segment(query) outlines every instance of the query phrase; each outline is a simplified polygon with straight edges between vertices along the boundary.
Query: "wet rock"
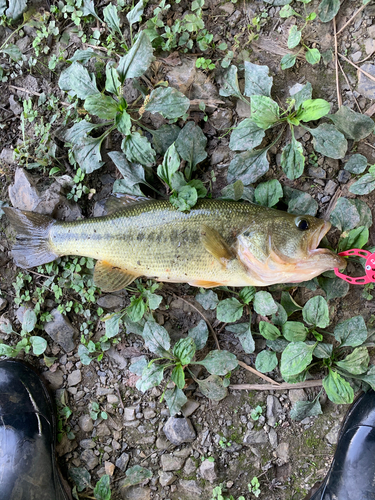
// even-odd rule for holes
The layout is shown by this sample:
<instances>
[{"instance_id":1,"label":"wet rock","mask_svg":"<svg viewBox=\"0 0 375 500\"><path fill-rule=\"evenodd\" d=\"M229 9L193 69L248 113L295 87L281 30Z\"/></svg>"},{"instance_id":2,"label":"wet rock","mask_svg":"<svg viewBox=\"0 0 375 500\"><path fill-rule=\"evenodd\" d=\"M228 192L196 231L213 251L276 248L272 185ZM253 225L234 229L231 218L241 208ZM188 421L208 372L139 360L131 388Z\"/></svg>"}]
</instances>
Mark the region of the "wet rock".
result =
<instances>
[{"instance_id":1,"label":"wet rock","mask_svg":"<svg viewBox=\"0 0 375 500\"><path fill-rule=\"evenodd\" d=\"M78 334L77 330L73 327L67 317L61 314L57 309L53 309L51 312L53 319L45 324L44 328L48 335L67 352L74 350L75 344L74 339Z\"/></svg>"},{"instance_id":2,"label":"wet rock","mask_svg":"<svg viewBox=\"0 0 375 500\"><path fill-rule=\"evenodd\" d=\"M171 484L177 479L175 475L171 472L169 472L159 471L159 480L160 484L162 487L167 486Z\"/></svg>"},{"instance_id":3,"label":"wet rock","mask_svg":"<svg viewBox=\"0 0 375 500\"><path fill-rule=\"evenodd\" d=\"M343 183L347 183L351 178L351 173L346 170L340 170L337 177L338 182Z\"/></svg>"},{"instance_id":4,"label":"wet rock","mask_svg":"<svg viewBox=\"0 0 375 500\"><path fill-rule=\"evenodd\" d=\"M182 408L181 410L185 418L189 417L191 415L199 408L200 404L194 400L188 399L188 400ZM1 307L0 305L0 309L1 311Z\"/></svg>"},{"instance_id":5,"label":"wet rock","mask_svg":"<svg viewBox=\"0 0 375 500\"><path fill-rule=\"evenodd\" d=\"M83 432L87 432L88 433L92 431L94 427L93 422L93 421L89 415L82 415L79 419L79 426Z\"/></svg>"},{"instance_id":6,"label":"wet rock","mask_svg":"<svg viewBox=\"0 0 375 500\"><path fill-rule=\"evenodd\" d=\"M337 188L337 183L332 180L329 180L326 185L324 189L324 194L332 196L335 192Z\"/></svg>"},{"instance_id":7,"label":"wet rock","mask_svg":"<svg viewBox=\"0 0 375 500\"><path fill-rule=\"evenodd\" d=\"M288 463L289 461L289 443L285 442L281 442L276 449L276 453L278 460L278 465L282 465Z\"/></svg>"},{"instance_id":8,"label":"wet rock","mask_svg":"<svg viewBox=\"0 0 375 500\"><path fill-rule=\"evenodd\" d=\"M180 488L188 493L198 496L202 495L202 490L198 485L196 481L192 480L180 480L179 482ZM191 500L196 500L192 498Z\"/></svg>"},{"instance_id":9,"label":"wet rock","mask_svg":"<svg viewBox=\"0 0 375 500\"><path fill-rule=\"evenodd\" d=\"M225 130L229 129L232 125L232 117L233 115L231 110L229 109L217 109L212 115L209 120L209 123L217 130Z\"/></svg>"},{"instance_id":10,"label":"wet rock","mask_svg":"<svg viewBox=\"0 0 375 500\"><path fill-rule=\"evenodd\" d=\"M74 386L81 382L81 371L79 370L75 370L69 374L68 377L68 386Z\"/></svg>"},{"instance_id":11,"label":"wet rock","mask_svg":"<svg viewBox=\"0 0 375 500\"><path fill-rule=\"evenodd\" d=\"M0 298L0 311L4 310L6 307L8 303L8 302L5 298L1 297Z\"/></svg>"},{"instance_id":12,"label":"wet rock","mask_svg":"<svg viewBox=\"0 0 375 500\"><path fill-rule=\"evenodd\" d=\"M51 390L55 391L60 388L62 387L64 381L63 374L61 370L57 369L55 372L47 371L42 373L42 376L44 380L48 383L51 389Z\"/></svg>"},{"instance_id":13,"label":"wet rock","mask_svg":"<svg viewBox=\"0 0 375 500\"><path fill-rule=\"evenodd\" d=\"M361 95L370 99L375 99L375 82L369 78L361 72L358 72L358 91ZM375 65L367 63L360 66L365 71L375 77Z\"/></svg>"},{"instance_id":14,"label":"wet rock","mask_svg":"<svg viewBox=\"0 0 375 500\"><path fill-rule=\"evenodd\" d=\"M35 183L31 175L21 168L16 168L14 184L9 186L9 191L8 189L9 196L12 206L21 210L31 211L35 211L35 209L40 202L40 196Z\"/></svg>"},{"instance_id":15,"label":"wet rock","mask_svg":"<svg viewBox=\"0 0 375 500\"><path fill-rule=\"evenodd\" d=\"M101 296L97 301L97 305L105 309L113 309L120 308L124 307L125 303L125 302L124 298L117 295L108 294L108 295Z\"/></svg>"},{"instance_id":16,"label":"wet rock","mask_svg":"<svg viewBox=\"0 0 375 500\"><path fill-rule=\"evenodd\" d=\"M196 433L189 419L187 418L182 418L170 417L167 421L163 428L163 430L168 440L174 444L179 445L185 442L190 442L194 441L196 437Z\"/></svg>"},{"instance_id":17,"label":"wet rock","mask_svg":"<svg viewBox=\"0 0 375 500\"><path fill-rule=\"evenodd\" d=\"M122 482L120 482L119 485L120 486L121 498L124 500L150 500L151 498L151 490L149 487L133 486L127 488L123 488L122 486Z\"/></svg>"},{"instance_id":18,"label":"wet rock","mask_svg":"<svg viewBox=\"0 0 375 500\"><path fill-rule=\"evenodd\" d=\"M338 422L334 424L331 429L325 437L326 441L330 444L333 445L337 443L338 437L340 430L341 426L341 422Z\"/></svg>"},{"instance_id":19,"label":"wet rock","mask_svg":"<svg viewBox=\"0 0 375 500\"><path fill-rule=\"evenodd\" d=\"M125 472L128 463L130 458L129 454L128 454L125 452L124 451L116 461L115 464L122 472Z\"/></svg>"},{"instance_id":20,"label":"wet rock","mask_svg":"<svg viewBox=\"0 0 375 500\"><path fill-rule=\"evenodd\" d=\"M176 457L173 455L168 454L164 454L161 458L161 462L162 468L165 472L178 470L182 468L184 464L184 458Z\"/></svg>"},{"instance_id":21,"label":"wet rock","mask_svg":"<svg viewBox=\"0 0 375 500\"><path fill-rule=\"evenodd\" d=\"M282 410L282 408L277 397L268 394L267 399L267 423L272 427L274 427L279 418L279 414Z\"/></svg>"},{"instance_id":22,"label":"wet rock","mask_svg":"<svg viewBox=\"0 0 375 500\"><path fill-rule=\"evenodd\" d=\"M207 480L211 483L215 482L217 478L215 463L208 460L204 460L201 465L199 469L199 471L203 479Z\"/></svg>"},{"instance_id":23,"label":"wet rock","mask_svg":"<svg viewBox=\"0 0 375 500\"><path fill-rule=\"evenodd\" d=\"M193 59L185 58L181 58L181 65L173 67L167 74L167 79L170 85L186 95L190 87L194 81L196 74L195 58Z\"/></svg>"},{"instance_id":24,"label":"wet rock","mask_svg":"<svg viewBox=\"0 0 375 500\"><path fill-rule=\"evenodd\" d=\"M15 101L14 96L15 95L11 95L9 98L9 104L11 111L16 115L20 115L23 111L23 107L17 102L19 101Z\"/></svg>"},{"instance_id":25,"label":"wet rock","mask_svg":"<svg viewBox=\"0 0 375 500\"><path fill-rule=\"evenodd\" d=\"M263 430L256 431L250 430L248 430L244 436L243 443L243 444L247 445L260 444L264 444L268 443L268 437L265 431Z\"/></svg>"},{"instance_id":26,"label":"wet rock","mask_svg":"<svg viewBox=\"0 0 375 500\"><path fill-rule=\"evenodd\" d=\"M90 470L94 469L99 463L98 457L97 457L91 449L87 449L82 452L80 457L83 462L85 462L86 466L87 469Z\"/></svg>"},{"instance_id":27,"label":"wet rock","mask_svg":"<svg viewBox=\"0 0 375 500\"><path fill-rule=\"evenodd\" d=\"M307 396L305 391L303 390L305 389L291 389L288 394L289 396L289 398L293 406L297 401L305 401L307 400Z\"/></svg>"},{"instance_id":28,"label":"wet rock","mask_svg":"<svg viewBox=\"0 0 375 500\"><path fill-rule=\"evenodd\" d=\"M326 177L326 171L321 167L312 167L308 169L308 172L311 177L321 179L325 179Z\"/></svg>"},{"instance_id":29,"label":"wet rock","mask_svg":"<svg viewBox=\"0 0 375 500\"><path fill-rule=\"evenodd\" d=\"M126 358L123 357L121 353L116 348L112 346L107 352L106 350L106 355L115 363L120 370L122 370L126 369L128 363L127 362Z\"/></svg>"}]
</instances>

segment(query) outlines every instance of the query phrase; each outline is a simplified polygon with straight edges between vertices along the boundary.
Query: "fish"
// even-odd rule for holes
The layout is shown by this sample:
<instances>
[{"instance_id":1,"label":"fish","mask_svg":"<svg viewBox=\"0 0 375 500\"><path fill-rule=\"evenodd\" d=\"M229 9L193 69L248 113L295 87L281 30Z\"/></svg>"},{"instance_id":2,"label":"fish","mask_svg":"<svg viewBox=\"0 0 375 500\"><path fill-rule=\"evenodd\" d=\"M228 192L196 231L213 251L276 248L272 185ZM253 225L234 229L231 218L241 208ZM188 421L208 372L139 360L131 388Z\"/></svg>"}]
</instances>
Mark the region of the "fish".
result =
<instances>
[{"instance_id":1,"label":"fish","mask_svg":"<svg viewBox=\"0 0 375 500\"><path fill-rule=\"evenodd\" d=\"M193 286L207 288L219 286L267 286L279 283L296 283L308 280L328 270L346 267L346 260L327 248L317 248L321 240L331 227L329 222L307 215L296 215L250 203L210 199L200 199L190 211L180 212L167 200L135 199L126 195L112 200L112 207L108 215L69 222L56 221L49 216L8 207L3 208L16 233L16 241L11 252L17 266L26 269L45 264L67 255L90 257L97 260L94 270L94 283L105 292L117 291L126 287L138 277L145 277L164 282L177 283L187 283Z\"/></svg>"}]
</instances>

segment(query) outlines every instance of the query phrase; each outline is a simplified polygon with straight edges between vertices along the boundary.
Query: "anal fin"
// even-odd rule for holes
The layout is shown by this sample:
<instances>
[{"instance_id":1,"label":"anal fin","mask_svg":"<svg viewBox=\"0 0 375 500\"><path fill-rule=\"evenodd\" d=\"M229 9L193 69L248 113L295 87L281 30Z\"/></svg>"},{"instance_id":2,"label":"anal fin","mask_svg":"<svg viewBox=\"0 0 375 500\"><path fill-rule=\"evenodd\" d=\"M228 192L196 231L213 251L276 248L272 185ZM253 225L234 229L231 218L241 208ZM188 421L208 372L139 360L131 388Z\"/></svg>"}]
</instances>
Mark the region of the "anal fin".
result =
<instances>
[{"instance_id":1,"label":"anal fin","mask_svg":"<svg viewBox=\"0 0 375 500\"><path fill-rule=\"evenodd\" d=\"M105 292L114 292L120 290L124 288L135 280L138 276L120 268L112 265L105 261L98 261L95 266L94 273L94 281L95 285L101 288Z\"/></svg>"},{"instance_id":2,"label":"anal fin","mask_svg":"<svg viewBox=\"0 0 375 500\"><path fill-rule=\"evenodd\" d=\"M220 286L224 285L221 283L208 281L200 280L193 280L195 281L191 281L188 283L189 285L204 288L211 288Z\"/></svg>"},{"instance_id":3,"label":"anal fin","mask_svg":"<svg viewBox=\"0 0 375 500\"><path fill-rule=\"evenodd\" d=\"M201 229L201 240L204 246L208 252L216 258L219 262L225 266L227 265L229 261L233 260L235 256L227 243L218 231L210 227L205 224L202 224Z\"/></svg>"}]
</instances>

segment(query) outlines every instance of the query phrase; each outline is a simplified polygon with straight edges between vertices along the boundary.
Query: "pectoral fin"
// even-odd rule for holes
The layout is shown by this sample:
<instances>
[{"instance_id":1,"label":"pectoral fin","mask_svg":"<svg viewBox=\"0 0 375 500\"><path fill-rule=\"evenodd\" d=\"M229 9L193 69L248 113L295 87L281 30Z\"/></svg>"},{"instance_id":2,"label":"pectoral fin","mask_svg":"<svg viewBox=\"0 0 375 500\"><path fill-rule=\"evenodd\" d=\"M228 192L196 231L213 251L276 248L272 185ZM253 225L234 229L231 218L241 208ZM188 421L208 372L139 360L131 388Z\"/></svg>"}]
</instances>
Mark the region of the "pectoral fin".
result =
<instances>
[{"instance_id":1,"label":"pectoral fin","mask_svg":"<svg viewBox=\"0 0 375 500\"><path fill-rule=\"evenodd\" d=\"M201 230L201 240L203 244L207 251L217 259L222 265L227 266L228 262L234 259L235 255L219 232L212 228L202 223Z\"/></svg>"},{"instance_id":2,"label":"pectoral fin","mask_svg":"<svg viewBox=\"0 0 375 500\"><path fill-rule=\"evenodd\" d=\"M139 276L129 273L129 272L118 267L116 267L104 261L98 261L95 266L94 273L94 281L95 285L101 288L105 292L114 292L120 290L124 288L135 280Z\"/></svg>"}]
</instances>

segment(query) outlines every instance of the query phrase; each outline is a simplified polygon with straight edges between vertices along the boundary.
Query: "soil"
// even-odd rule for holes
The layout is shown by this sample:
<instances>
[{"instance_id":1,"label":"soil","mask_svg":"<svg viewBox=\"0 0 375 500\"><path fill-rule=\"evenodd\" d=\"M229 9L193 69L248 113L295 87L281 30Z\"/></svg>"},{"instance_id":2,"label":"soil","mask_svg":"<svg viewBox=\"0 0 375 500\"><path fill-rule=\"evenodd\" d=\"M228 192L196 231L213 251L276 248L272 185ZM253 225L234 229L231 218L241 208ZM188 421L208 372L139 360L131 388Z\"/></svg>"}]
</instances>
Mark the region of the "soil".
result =
<instances>
[{"instance_id":1,"label":"soil","mask_svg":"<svg viewBox=\"0 0 375 500\"><path fill-rule=\"evenodd\" d=\"M260 500L302 500L314 483L324 478L331 462L340 425L348 406L331 404L323 391L320 397L324 414L295 423L288 413L297 398L313 399L319 392L319 387L302 390L254 391L230 389L228 397L219 402L210 401L192 384L185 390L192 411L188 416L196 432L196 440L176 447L166 440L162 429L169 416L167 405L160 399L165 383L143 394L135 388L136 376L128 370L132 361L146 352L141 336L121 332L120 341L99 361L84 367L77 352L83 316L70 311L66 314L75 332L75 347L67 352L44 332L37 333L48 339L47 356L57 358L49 368L41 357L19 354L39 369L49 386L72 411L58 447L59 460L66 474L71 467L83 467L91 472L93 486L104 473L111 475L112 499L211 500L213 488L221 484L235 500L242 495L248 500L256 497L247 488L254 476L260 480ZM297 17L282 20L279 16L280 7L259 1L234 3L206 0L203 9L205 26L217 44L225 40L235 53L234 60L240 67L244 60L268 66L274 79L272 96L283 105L294 84L310 82L314 90L313 96L332 102L332 113L338 109L334 61L327 52L334 51L333 23L312 22L304 36L307 44L328 55L314 67L301 58L293 68L283 71L280 66L281 57L288 53L287 42L289 26L302 23ZM1 83L0 108L0 201L9 203L8 189L13 182L18 163L27 168L33 161L34 149L41 137L36 135L35 122L27 121L23 132L20 119L23 100L30 98L37 110L38 94L43 93L66 102L69 97L58 88L59 75L76 49L88 48L72 31L68 43L58 42L50 36L47 41L55 55L64 50L64 58L52 72L41 64L29 69L26 64L20 68L5 54L1 53L1 64L8 79ZM236 99L219 96L217 80L221 73L218 51L202 54L217 63L215 72L188 71L201 53L195 46L188 54L160 53L146 76L153 84L170 76L173 69L182 65L187 70L179 76L178 88L193 100L209 92L203 99L215 101L206 108L208 120L204 122L204 113L193 105L189 117L200 125L208 138L208 158L199 165L198 177L210 185L213 198L227 185L226 172L233 153L229 148L229 135L216 125L219 118L232 127L246 116ZM227 349L249 366L254 366L256 354L265 347L264 339L256 335L256 353L246 354L237 338L223 327L212 311L204 311L194 299L197 290L189 286L168 284L162 288L163 302L155 314L157 321L169 331L173 342L182 337L205 316L215 330L221 349ZM318 217L328 217L338 197L356 198L348 191L355 178L341 183L336 179L345 161L316 157L326 174L319 182L307 172L312 165L307 162L304 175L295 181L288 180L280 168L280 155L286 136L269 151L270 170L260 181L276 178L284 185L307 192L319 203ZM20 270L14 265L10 252L14 235L5 217L0 217L0 302L0 314L11 321L15 330L20 331L21 313L13 285ZM369 3L338 37L339 51L360 66L363 61L371 62L375 36L373 22L375 7ZM104 152L102 169L86 177L86 186L94 191L78 200L78 210L86 217L92 217L101 201L109 195L114 180L122 177ZM346 297L330 300L331 332L338 322L361 314L370 329L374 323L375 303L363 297L363 287L351 286ZM358 75L354 67L340 59L346 78L339 72L339 84L343 104L363 113L372 108L373 100L358 93ZM54 145L66 171L57 174L75 175L61 137L65 124L62 115L52 124L53 140L46 144L46 151ZM154 477L140 485L121 488L126 468L137 464L150 469ZM53 181L48 176L51 163L46 168L29 168L28 172L39 193L49 190ZM340 30L363 3L344 0L336 17L336 30ZM36 29L26 26L12 39L29 58ZM239 367L231 376L231 385L262 383L256 375ZM375 163L374 135L356 144L356 152L365 155L371 165ZM296 287L290 291L297 303L303 305L314 295L325 292ZM167 25L185 13L189 3L183 0L169 9ZM251 19L263 13L264 17L257 38L249 42ZM118 297L118 304L105 311L114 312L129 304L130 293L100 294ZM89 404L96 401L109 418L89 419ZM36 121L53 122L54 109L44 106ZM214 471L212 477L202 472L202 464L209 456L214 458ZM105 150L119 149L122 137L113 135ZM14 161L12 151L22 150L25 137L29 142L27 153ZM306 155L312 153L311 135L302 133ZM175 461L173 470L163 467L163 457L170 454ZM43 282L43 277L30 271L32 289ZM55 306L52 293L46 297L44 312L51 311ZM329 180L336 182L334 192L323 202ZM13 344L18 340L16 336L0 333L2 341ZM0 44L11 33L10 28L0 26ZM375 193L360 198L373 210ZM250 413L259 405L263 408L260 420L254 420ZM145 10L145 19L149 18L157 4L150 1ZM102 335L104 324L98 321L94 341ZM333 245L337 243L339 232L332 229L329 238ZM269 376L280 383L282 379L277 368ZM83 26L88 33L96 23L92 19ZM144 114L144 119L157 128L157 120ZM73 25L61 20L60 33ZM369 246L375 245L375 233L371 227ZM215 349L214 339L210 337L206 350ZM280 300L280 288L272 292L275 299ZM317 8L319 2L311 1L309 11ZM128 409L134 412L134 418L126 418ZM239 83L243 89L243 74L240 70ZM107 2L96 5L100 13ZM349 266L348 273L361 271ZM64 290L66 301L73 297ZM241 321L249 319L246 311ZM228 296L221 290L220 299ZM68 439L69 429L75 436ZM37 7L41 13L47 6ZM253 317L254 325L261 318Z\"/></svg>"}]
</instances>

